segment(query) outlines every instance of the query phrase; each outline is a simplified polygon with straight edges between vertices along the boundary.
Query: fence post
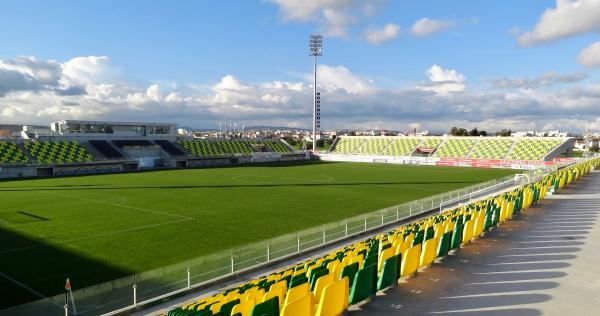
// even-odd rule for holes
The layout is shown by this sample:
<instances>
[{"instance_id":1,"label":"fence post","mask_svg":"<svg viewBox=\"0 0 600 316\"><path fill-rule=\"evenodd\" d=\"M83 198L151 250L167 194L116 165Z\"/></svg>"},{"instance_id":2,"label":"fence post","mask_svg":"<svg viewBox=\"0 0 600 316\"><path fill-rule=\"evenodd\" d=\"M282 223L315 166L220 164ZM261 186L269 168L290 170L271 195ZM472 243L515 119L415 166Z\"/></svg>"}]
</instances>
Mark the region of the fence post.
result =
<instances>
[{"instance_id":1,"label":"fence post","mask_svg":"<svg viewBox=\"0 0 600 316\"><path fill-rule=\"evenodd\" d=\"M384 223L384 213L382 210L381 217L381 224L383 227Z\"/></svg>"},{"instance_id":2,"label":"fence post","mask_svg":"<svg viewBox=\"0 0 600 316\"><path fill-rule=\"evenodd\" d=\"M300 253L300 237L298 234L297 239L297 253Z\"/></svg>"},{"instance_id":3,"label":"fence post","mask_svg":"<svg viewBox=\"0 0 600 316\"><path fill-rule=\"evenodd\" d=\"M234 257L232 253L231 258L231 273L233 276L234 272Z\"/></svg>"},{"instance_id":4,"label":"fence post","mask_svg":"<svg viewBox=\"0 0 600 316\"><path fill-rule=\"evenodd\" d=\"M267 247L266 252L267 250L266 254L267 252L267 262L270 262L270 245L271 244L267 243Z\"/></svg>"},{"instance_id":5,"label":"fence post","mask_svg":"<svg viewBox=\"0 0 600 316\"><path fill-rule=\"evenodd\" d=\"M326 232L325 227L323 224L322 237L322 243L325 244L326 242Z\"/></svg>"},{"instance_id":6,"label":"fence post","mask_svg":"<svg viewBox=\"0 0 600 316\"><path fill-rule=\"evenodd\" d=\"M396 221L400 220L399 219L399 208L397 205L396 210Z\"/></svg>"},{"instance_id":7,"label":"fence post","mask_svg":"<svg viewBox=\"0 0 600 316\"><path fill-rule=\"evenodd\" d=\"M365 216L364 223L364 231L368 230L367 229L367 219Z\"/></svg>"},{"instance_id":8,"label":"fence post","mask_svg":"<svg viewBox=\"0 0 600 316\"><path fill-rule=\"evenodd\" d=\"M187 268L187 288L190 289L191 287L191 269L189 268Z\"/></svg>"},{"instance_id":9,"label":"fence post","mask_svg":"<svg viewBox=\"0 0 600 316\"><path fill-rule=\"evenodd\" d=\"M345 222L345 237L349 236L348 235L348 219L346 219Z\"/></svg>"},{"instance_id":10,"label":"fence post","mask_svg":"<svg viewBox=\"0 0 600 316\"><path fill-rule=\"evenodd\" d=\"M135 282L133 285L133 305L136 306L137 306L137 285Z\"/></svg>"},{"instance_id":11,"label":"fence post","mask_svg":"<svg viewBox=\"0 0 600 316\"><path fill-rule=\"evenodd\" d=\"M413 216L412 215L412 203L410 203L409 206L409 217Z\"/></svg>"}]
</instances>

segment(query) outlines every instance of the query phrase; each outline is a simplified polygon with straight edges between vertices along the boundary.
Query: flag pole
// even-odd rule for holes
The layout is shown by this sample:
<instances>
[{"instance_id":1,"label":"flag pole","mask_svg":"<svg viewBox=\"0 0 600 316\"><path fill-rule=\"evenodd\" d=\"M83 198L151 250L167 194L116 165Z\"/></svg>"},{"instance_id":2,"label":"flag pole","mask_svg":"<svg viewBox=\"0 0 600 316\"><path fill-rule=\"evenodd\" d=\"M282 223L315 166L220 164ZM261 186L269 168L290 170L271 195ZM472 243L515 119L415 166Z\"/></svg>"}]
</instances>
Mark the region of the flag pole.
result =
<instances>
[{"instance_id":1,"label":"flag pole","mask_svg":"<svg viewBox=\"0 0 600 316\"><path fill-rule=\"evenodd\" d=\"M64 308L65 316L68 316L69 312L68 314L68 291L65 291L65 299Z\"/></svg>"}]
</instances>

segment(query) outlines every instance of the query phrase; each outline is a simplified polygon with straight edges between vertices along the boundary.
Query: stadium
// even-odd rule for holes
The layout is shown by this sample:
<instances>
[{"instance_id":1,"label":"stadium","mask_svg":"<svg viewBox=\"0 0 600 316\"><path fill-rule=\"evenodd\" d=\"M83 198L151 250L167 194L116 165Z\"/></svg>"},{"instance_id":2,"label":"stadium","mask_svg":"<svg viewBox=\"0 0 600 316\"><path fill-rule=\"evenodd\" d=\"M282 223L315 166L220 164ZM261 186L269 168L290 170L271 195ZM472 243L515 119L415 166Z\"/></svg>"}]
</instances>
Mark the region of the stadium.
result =
<instances>
[{"instance_id":1,"label":"stadium","mask_svg":"<svg viewBox=\"0 0 600 316\"><path fill-rule=\"evenodd\" d=\"M596 0L557 0L555 8L545 3L452 3L364 1L231 1L231 7L215 2L65 2L51 3L6 2L0 12L0 52L0 315L304 316L451 315L593 315L600 306L600 231L597 222L600 210L600 132L598 58L600 42L581 49L574 66L564 58L582 44L577 34L598 33L600 8ZM566 49L551 43L570 37ZM539 15L536 25L521 27L534 16Z\"/></svg>"},{"instance_id":2,"label":"stadium","mask_svg":"<svg viewBox=\"0 0 600 316\"><path fill-rule=\"evenodd\" d=\"M1 249L3 265L3 298L9 315L63 309L63 282L66 277L78 288L71 293L78 315L131 311L188 292L199 291L216 282L226 282L308 254L417 219L421 222L390 231L387 236L404 235L405 243L377 235L346 249L349 267L368 265L357 258L362 256L378 265L377 277L385 285L406 272L394 277L382 264L405 270L404 256L409 245L438 250L434 258L467 243L468 235L478 236L510 217L510 207L525 208L544 196L548 189L557 190L597 164L596 160L568 158L573 146L573 138L533 137L339 136L325 153L297 150L281 139L233 138L201 139L178 134L176 124L69 120L51 123L51 133L20 132L20 139L0 141L2 167L0 175L10 181L1 182L3 239L11 241ZM280 271L255 281L267 299L275 295L283 303L284 296L274 294L301 283L300 276L305 275L310 286L322 290L317 275L348 274L343 254L336 252L309 262L330 272L317 274L308 265ZM239 296L228 295L184 306L168 314L186 314L239 310L244 316L251 304L234 308ZM457 231L430 222L442 216L446 225L462 213L465 229L474 230L460 241L452 233ZM351 288L362 298L369 297L358 281ZM284 279L290 284L267 291L268 285ZM447 249L429 244L445 242L441 232L453 246ZM416 266L428 266L433 259L426 259ZM413 227L415 235L409 234L405 227ZM428 214L436 214L428 220L420 219ZM366 270L355 270L357 278ZM318 207L307 207L307 200ZM342 259L338 265L332 256Z\"/></svg>"}]
</instances>

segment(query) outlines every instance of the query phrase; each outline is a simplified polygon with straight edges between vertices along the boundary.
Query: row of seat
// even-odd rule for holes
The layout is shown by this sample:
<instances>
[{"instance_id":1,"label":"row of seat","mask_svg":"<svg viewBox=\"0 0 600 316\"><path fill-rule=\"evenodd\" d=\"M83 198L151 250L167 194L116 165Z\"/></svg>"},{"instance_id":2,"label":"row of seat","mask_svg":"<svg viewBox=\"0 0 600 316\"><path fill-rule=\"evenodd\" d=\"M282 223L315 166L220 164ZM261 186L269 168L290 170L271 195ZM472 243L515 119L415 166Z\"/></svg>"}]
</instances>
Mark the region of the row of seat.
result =
<instances>
[{"instance_id":1,"label":"row of seat","mask_svg":"<svg viewBox=\"0 0 600 316\"><path fill-rule=\"evenodd\" d=\"M374 297L377 291L396 285L401 277L413 276L421 269L434 264L438 258L442 258L477 239L545 197L548 191L558 190L600 165L600 158L557 171L534 183L522 186L507 192L446 211L336 250L319 258L307 260L273 273L228 289L221 293L194 301L168 311L167 316L208 315L231 316L329 316L340 315L352 305L364 302Z\"/></svg>"},{"instance_id":2,"label":"row of seat","mask_svg":"<svg viewBox=\"0 0 600 316\"><path fill-rule=\"evenodd\" d=\"M482 158L491 159L499 157L505 157L514 143L514 141L510 139L491 139L485 141L479 142L469 155L470 158Z\"/></svg>"},{"instance_id":3,"label":"row of seat","mask_svg":"<svg viewBox=\"0 0 600 316\"><path fill-rule=\"evenodd\" d=\"M468 158L493 159L540 160L562 143L565 139L515 138L455 137L444 138L440 137L355 137L341 136L332 149L331 153L350 154L396 156L408 156L422 152L428 153L433 152L430 156L445 158Z\"/></svg>"},{"instance_id":4,"label":"row of seat","mask_svg":"<svg viewBox=\"0 0 600 316\"><path fill-rule=\"evenodd\" d=\"M290 152L290 149L278 140L264 140L260 141L250 140L209 140L199 139L197 140L181 140L177 142L180 145L193 155L203 157L213 157L239 155L251 155L254 151L253 146L260 144L268 149L269 151L281 153L286 153Z\"/></svg>"},{"instance_id":5,"label":"row of seat","mask_svg":"<svg viewBox=\"0 0 600 316\"><path fill-rule=\"evenodd\" d=\"M442 143L433 154L434 157L450 157L454 158L459 157L466 157L473 147L477 142L477 139L473 138L467 138L461 137L459 138L452 138L448 139Z\"/></svg>"},{"instance_id":6,"label":"row of seat","mask_svg":"<svg viewBox=\"0 0 600 316\"><path fill-rule=\"evenodd\" d=\"M38 163L67 163L93 161L93 157L89 152L76 141L36 141L34 142L25 142L24 145L25 148Z\"/></svg>"},{"instance_id":7,"label":"row of seat","mask_svg":"<svg viewBox=\"0 0 600 316\"><path fill-rule=\"evenodd\" d=\"M28 159L17 145L13 142L2 141L0 144L0 164L27 163Z\"/></svg>"}]
</instances>

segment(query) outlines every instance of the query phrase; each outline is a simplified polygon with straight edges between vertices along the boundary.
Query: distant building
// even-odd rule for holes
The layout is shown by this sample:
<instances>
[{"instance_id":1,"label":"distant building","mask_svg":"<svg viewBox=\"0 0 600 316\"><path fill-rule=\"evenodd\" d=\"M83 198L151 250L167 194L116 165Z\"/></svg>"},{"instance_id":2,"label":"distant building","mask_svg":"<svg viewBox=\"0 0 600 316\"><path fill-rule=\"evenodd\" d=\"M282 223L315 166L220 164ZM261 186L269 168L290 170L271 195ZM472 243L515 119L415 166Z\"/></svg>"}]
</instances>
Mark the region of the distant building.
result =
<instances>
[{"instance_id":1,"label":"distant building","mask_svg":"<svg viewBox=\"0 0 600 316\"><path fill-rule=\"evenodd\" d=\"M129 122L92 121L70 120L64 120L51 123L51 129L54 134L66 136L92 136L96 135L111 136L132 136L136 137L155 136L173 136L177 135L177 125L170 123Z\"/></svg>"}]
</instances>

